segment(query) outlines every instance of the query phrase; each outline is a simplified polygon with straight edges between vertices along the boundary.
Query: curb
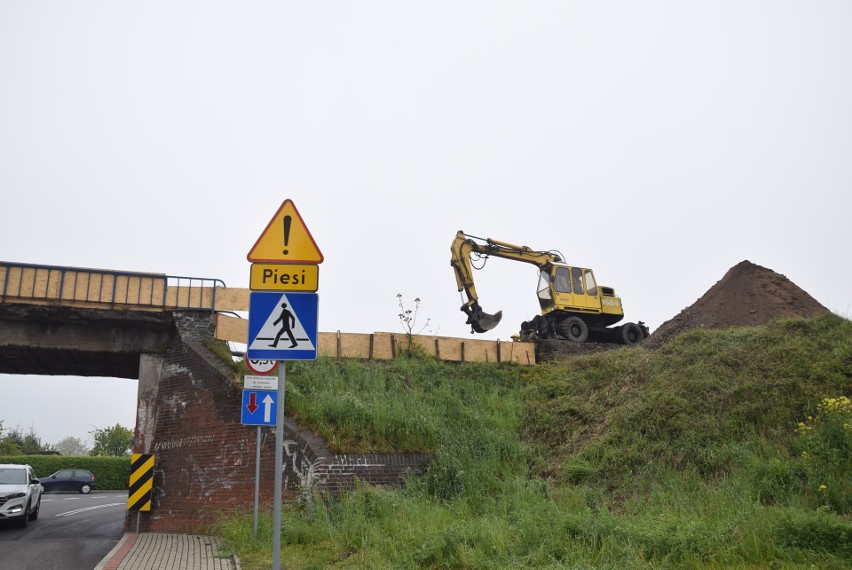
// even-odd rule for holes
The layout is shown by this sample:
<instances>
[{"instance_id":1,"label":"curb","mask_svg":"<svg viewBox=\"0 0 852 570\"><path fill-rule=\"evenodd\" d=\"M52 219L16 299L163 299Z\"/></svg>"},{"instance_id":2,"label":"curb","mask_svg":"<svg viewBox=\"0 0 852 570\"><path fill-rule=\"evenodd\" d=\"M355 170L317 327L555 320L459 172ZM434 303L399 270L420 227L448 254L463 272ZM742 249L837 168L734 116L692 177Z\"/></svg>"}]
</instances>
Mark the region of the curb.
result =
<instances>
[{"instance_id":1,"label":"curb","mask_svg":"<svg viewBox=\"0 0 852 570\"><path fill-rule=\"evenodd\" d=\"M116 545L101 561L93 570L116 570L125 557L132 549L138 537L136 533L125 533Z\"/></svg>"}]
</instances>

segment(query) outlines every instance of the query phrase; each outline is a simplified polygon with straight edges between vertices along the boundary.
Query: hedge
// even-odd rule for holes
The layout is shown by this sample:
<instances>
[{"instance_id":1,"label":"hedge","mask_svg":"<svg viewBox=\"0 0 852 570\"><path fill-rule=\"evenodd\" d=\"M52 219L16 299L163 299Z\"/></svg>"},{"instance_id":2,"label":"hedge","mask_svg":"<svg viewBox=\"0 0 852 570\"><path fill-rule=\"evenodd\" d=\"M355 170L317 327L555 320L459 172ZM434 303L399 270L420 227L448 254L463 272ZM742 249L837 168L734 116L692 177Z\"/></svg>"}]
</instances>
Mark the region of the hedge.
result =
<instances>
[{"instance_id":1,"label":"hedge","mask_svg":"<svg viewBox=\"0 0 852 570\"><path fill-rule=\"evenodd\" d=\"M0 456L0 464L30 464L38 477L46 477L61 469L73 468L86 469L92 472L95 477L95 490L127 490L130 473L130 457L104 457L82 456L40 455Z\"/></svg>"}]
</instances>

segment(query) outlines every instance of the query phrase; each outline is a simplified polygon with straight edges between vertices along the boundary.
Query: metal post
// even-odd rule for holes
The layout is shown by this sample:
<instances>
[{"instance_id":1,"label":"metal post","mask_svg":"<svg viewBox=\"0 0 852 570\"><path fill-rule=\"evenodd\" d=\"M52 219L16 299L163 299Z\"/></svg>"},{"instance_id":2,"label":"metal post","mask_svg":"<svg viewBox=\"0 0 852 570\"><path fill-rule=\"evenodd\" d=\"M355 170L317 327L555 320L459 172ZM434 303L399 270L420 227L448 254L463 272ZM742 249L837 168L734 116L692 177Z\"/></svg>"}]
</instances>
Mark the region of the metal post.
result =
<instances>
[{"instance_id":1,"label":"metal post","mask_svg":"<svg viewBox=\"0 0 852 570\"><path fill-rule=\"evenodd\" d=\"M273 519L273 551L272 570L281 570L281 523L282 497L284 426L285 394L286 375L285 370L285 362L280 362L278 370L278 378L275 438L275 461Z\"/></svg>"},{"instance_id":2,"label":"metal post","mask_svg":"<svg viewBox=\"0 0 852 570\"><path fill-rule=\"evenodd\" d=\"M254 507L253 538L257 540L258 522L259 485L260 473L261 443L261 426L258 424L256 434L256 451L255 474L255 484Z\"/></svg>"}]
</instances>

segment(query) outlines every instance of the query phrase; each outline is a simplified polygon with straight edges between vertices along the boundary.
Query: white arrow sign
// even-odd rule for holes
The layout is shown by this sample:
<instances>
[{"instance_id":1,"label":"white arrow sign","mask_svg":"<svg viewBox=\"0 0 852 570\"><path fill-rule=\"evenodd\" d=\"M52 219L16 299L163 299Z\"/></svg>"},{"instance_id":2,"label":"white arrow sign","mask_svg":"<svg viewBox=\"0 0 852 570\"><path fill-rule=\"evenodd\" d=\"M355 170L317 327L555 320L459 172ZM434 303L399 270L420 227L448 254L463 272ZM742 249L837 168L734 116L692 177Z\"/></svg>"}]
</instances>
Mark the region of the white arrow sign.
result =
<instances>
[{"instance_id":1,"label":"white arrow sign","mask_svg":"<svg viewBox=\"0 0 852 570\"><path fill-rule=\"evenodd\" d=\"M271 420L271 416L272 404L274 403L274 399L268 393L265 398L261 401L264 405L264 422L268 424Z\"/></svg>"}]
</instances>

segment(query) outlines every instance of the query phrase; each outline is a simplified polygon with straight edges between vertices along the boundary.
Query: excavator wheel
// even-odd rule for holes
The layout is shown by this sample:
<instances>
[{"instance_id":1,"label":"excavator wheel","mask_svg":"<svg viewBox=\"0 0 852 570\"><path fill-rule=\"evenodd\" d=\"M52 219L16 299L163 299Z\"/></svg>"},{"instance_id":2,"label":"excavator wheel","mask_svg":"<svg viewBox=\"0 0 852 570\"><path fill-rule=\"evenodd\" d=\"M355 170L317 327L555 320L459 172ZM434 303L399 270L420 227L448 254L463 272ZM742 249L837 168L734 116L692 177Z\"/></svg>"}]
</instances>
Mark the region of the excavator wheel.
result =
<instances>
[{"instance_id":1,"label":"excavator wheel","mask_svg":"<svg viewBox=\"0 0 852 570\"><path fill-rule=\"evenodd\" d=\"M588 327L584 321L580 318L575 316L570 316L561 321L558 326L558 331L560 335L573 342L582 343L588 339L589 332Z\"/></svg>"},{"instance_id":2,"label":"excavator wheel","mask_svg":"<svg viewBox=\"0 0 852 570\"><path fill-rule=\"evenodd\" d=\"M644 333L641 327L634 323L630 322L623 325L619 328L619 340L622 344L629 345L638 345L645 337Z\"/></svg>"},{"instance_id":3,"label":"excavator wheel","mask_svg":"<svg viewBox=\"0 0 852 570\"><path fill-rule=\"evenodd\" d=\"M537 314L528 324L537 337L543 339L551 338L550 328L548 320L546 317Z\"/></svg>"}]
</instances>

